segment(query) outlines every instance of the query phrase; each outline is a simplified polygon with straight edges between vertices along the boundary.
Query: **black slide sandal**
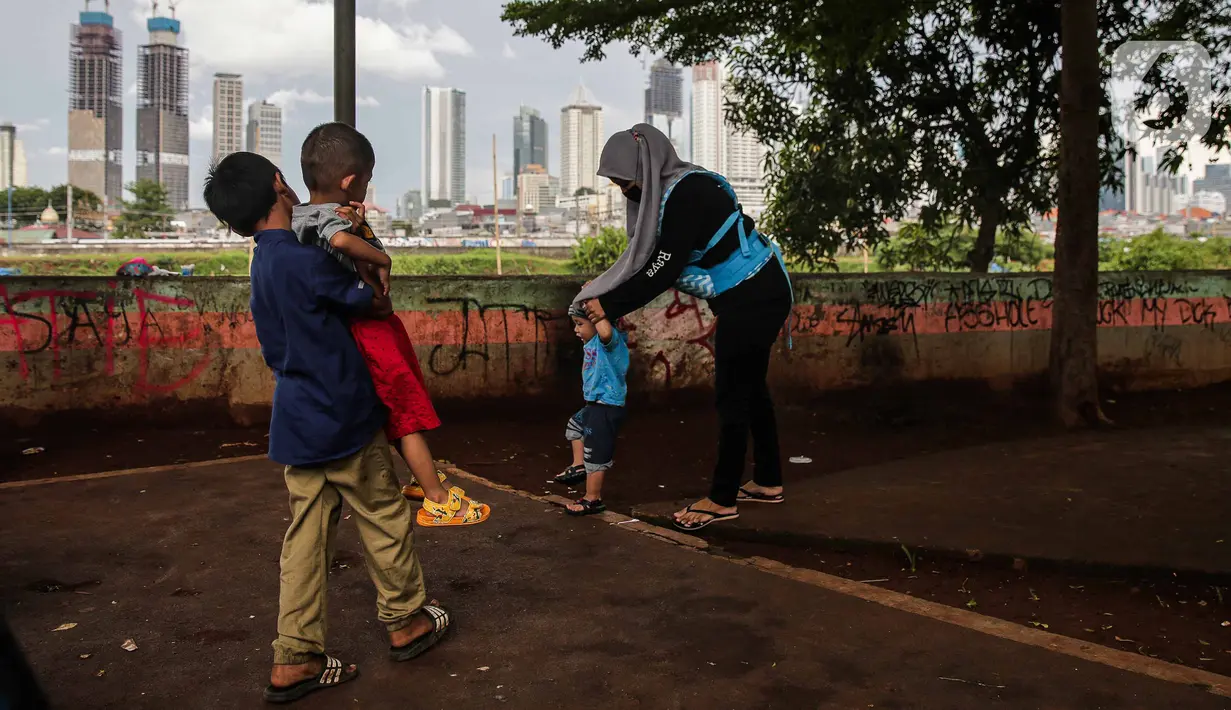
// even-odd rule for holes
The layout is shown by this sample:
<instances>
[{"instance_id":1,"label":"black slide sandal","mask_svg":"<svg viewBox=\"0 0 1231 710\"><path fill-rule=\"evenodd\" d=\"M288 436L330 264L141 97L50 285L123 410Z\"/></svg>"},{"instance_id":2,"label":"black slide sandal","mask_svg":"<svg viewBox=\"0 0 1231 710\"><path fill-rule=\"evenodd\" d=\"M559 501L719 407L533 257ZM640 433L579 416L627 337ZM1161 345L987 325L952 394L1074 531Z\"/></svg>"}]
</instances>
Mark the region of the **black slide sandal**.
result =
<instances>
[{"instance_id":1,"label":"black slide sandal","mask_svg":"<svg viewBox=\"0 0 1231 710\"><path fill-rule=\"evenodd\" d=\"M561 484L570 485L585 480L587 473L584 465L575 465L567 468L566 470L554 477L554 481Z\"/></svg>"},{"instance_id":2,"label":"black slide sandal","mask_svg":"<svg viewBox=\"0 0 1231 710\"><path fill-rule=\"evenodd\" d=\"M566 513L571 516L586 516L601 513L607 510L605 505L601 499L592 501L588 500L583 497L574 502L582 507L582 510L576 511L566 508Z\"/></svg>"},{"instance_id":3,"label":"black slide sandal","mask_svg":"<svg viewBox=\"0 0 1231 710\"><path fill-rule=\"evenodd\" d=\"M417 657L425 652L438 643L444 636L453 623L452 617L449 611L434 601L432 603L424 606L417 613L425 614L433 623L433 629L404 646L396 647L390 647L390 658L397 662L408 661Z\"/></svg>"},{"instance_id":4,"label":"black slide sandal","mask_svg":"<svg viewBox=\"0 0 1231 710\"><path fill-rule=\"evenodd\" d=\"M783 494L771 495L747 490L743 487L740 487L737 494L737 502L754 502L774 504L783 503L785 499Z\"/></svg>"},{"instance_id":5,"label":"black slide sandal","mask_svg":"<svg viewBox=\"0 0 1231 710\"><path fill-rule=\"evenodd\" d=\"M682 523L677 520L673 520L673 524L677 529L688 532L697 531L713 523L721 521L737 519L739 516L738 512L734 513L724 514L703 510L697 510L691 505L686 508L686 512L700 514L709 516L709 518L701 522L692 524L686 524Z\"/></svg>"},{"instance_id":6,"label":"black slide sandal","mask_svg":"<svg viewBox=\"0 0 1231 710\"><path fill-rule=\"evenodd\" d=\"M276 687L269 684L264 691L263 696L266 702L278 704L284 704L296 701L316 691L337 686L355 679L360 674L357 666L350 673L346 669L354 664L345 663L331 656L326 656L324 665L320 673L316 676L286 687Z\"/></svg>"}]
</instances>

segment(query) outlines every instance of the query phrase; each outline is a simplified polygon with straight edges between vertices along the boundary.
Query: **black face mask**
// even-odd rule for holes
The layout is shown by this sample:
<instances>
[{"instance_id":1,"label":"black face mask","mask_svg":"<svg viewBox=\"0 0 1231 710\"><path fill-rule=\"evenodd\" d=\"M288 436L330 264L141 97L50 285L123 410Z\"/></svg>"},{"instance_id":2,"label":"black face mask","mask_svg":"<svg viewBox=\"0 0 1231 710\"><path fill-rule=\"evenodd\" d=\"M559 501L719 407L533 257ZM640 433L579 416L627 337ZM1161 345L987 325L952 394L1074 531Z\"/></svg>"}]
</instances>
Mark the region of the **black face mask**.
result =
<instances>
[{"instance_id":1,"label":"black face mask","mask_svg":"<svg viewBox=\"0 0 1231 710\"><path fill-rule=\"evenodd\" d=\"M635 185L623 192L623 193L627 199L635 203L639 203L642 195L642 191L640 186Z\"/></svg>"}]
</instances>

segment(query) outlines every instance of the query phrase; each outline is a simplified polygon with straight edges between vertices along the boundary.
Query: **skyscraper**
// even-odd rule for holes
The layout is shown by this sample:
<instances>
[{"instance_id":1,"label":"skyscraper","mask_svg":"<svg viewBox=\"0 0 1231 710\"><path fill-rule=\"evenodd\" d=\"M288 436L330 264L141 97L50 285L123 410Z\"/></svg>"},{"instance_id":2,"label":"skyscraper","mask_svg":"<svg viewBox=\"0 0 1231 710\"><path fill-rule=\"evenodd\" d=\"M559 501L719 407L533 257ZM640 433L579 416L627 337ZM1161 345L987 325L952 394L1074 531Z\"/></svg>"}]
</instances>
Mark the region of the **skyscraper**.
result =
<instances>
[{"instance_id":1,"label":"skyscraper","mask_svg":"<svg viewBox=\"0 0 1231 710\"><path fill-rule=\"evenodd\" d=\"M281 166L282 160L282 111L280 107L263 100L251 105L248 110L247 139L247 150L262 155L270 160L274 165Z\"/></svg>"},{"instance_id":2,"label":"skyscraper","mask_svg":"<svg viewBox=\"0 0 1231 710\"><path fill-rule=\"evenodd\" d=\"M728 89L725 69L719 62L708 62L693 67L692 119L692 162L726 177L746 211L756 214L766 206L764 162L769 150L753 134L738 131L726 117L724 104Z\"/></svg>"},{"instance_id":3,"label":"skyscraper","mask_svg":"<svg viewBox=\"0 0 1231 710\"><path fill-rule=\"evenodd\" d=\"M648 85L645 91L645 122L662 130L676 147L678 152L680 148L676 127L683 115L683 70L664 59L660 58L651 65Z\"/></svg>"},{"instance_id":4,"label":"skyscraper","mask_svg":"<svg viewBox=\"0 0 1231 710\"><path fill-rule=\"evenodd\" d=\"M11 185L15 187L25 187L27 183L27 165L23 141L16 138L16 127L11 124L1 124L0 129L0 191L4 191ZM0 202L5 198L0 194Z\"/></svg>"},{"instance_id":5,"label":"skyscraper","mask_svg":"<svg viewBox=\"0 0 1231 710\"><path fill-rule=\"evenodd\" d=\"M155 180L166 188L169 205L175 210L187 210L189 198L188 49L178 46L180 22L174 18L152 17L146 22L150 37L149 44L139 46L137 70L137 180Z\"/></svg>"},{"instance_id":6,"label":"skyscraper","mask_svg":"<svg viewBox=\"0 0 1231 710\"><path fill-rule=\"evenodd\" d=\"M606 138L602 108L592 97L584 85L579 85L572 94L568 104L561 110L561 165L560 188L563 196L573 196L578 189L584 187L596 190L603 181L597 177L599 158Z\"/></svg>"},{"instance_id":7,"label":"skyscraper","mask_svg":"<svg viewBox=\"0 0 1231 710\"><path fill-rule=\"evenodd\" d=\"M75 187L91 191L103 199L106 205L115 205L122 196L123 123L122 118L122 34L115 29L112 15L107 12L84 11L79 14L79 22L71 29L68 135L68 181Z\"/></svg>"},{"instance_id":8,"label":"skyscraper","mask_svg":"<svg viewBox=\"0 0 1231 710\"><path fill-rule=\"evenodd\" d=\"M456 205L465 201L465 144L466 92L451 88L425 87L423 94L422 121L422 185L423 197L429 207L433 201L446 200Z\"/></svg>"},{"instance_id":9,"label":"skyscraper","mask_svg":"<svg viewBox=\"0 0 1231 710\"><path fill-rule=\"evenodd\" d=\"M1215 193L1223 195L1224 199L1223 206L1224 211L1231 203L1231 165L1225 164L1206 164L1203 178L1193 181L1193 193L1200 192Z\"/></svg>"},{"instance_id":10,"label":"skyscraper","mask_svg":"<svg viewBox=\"0 0 1231 710\"><path fill-rule=\"evenodd\" d=\"M217 73L214 80L213 103L213 160L217 161L230 154L244 150L244 105L242 76L235 74Z\"/></svg>"},{"instance_id":11,"label":"skyscraper","mask_svg":"<svg viewBox=\"0 0 1231 710\"><path fill-rule=\"evenodd\" d=\"M514 165L513 176L519 175L527 165L534 164L544 166L548 165L548 126L537 110L523 105L514 120L513 136L514 156Z\"/></svg>"}]
</instances>

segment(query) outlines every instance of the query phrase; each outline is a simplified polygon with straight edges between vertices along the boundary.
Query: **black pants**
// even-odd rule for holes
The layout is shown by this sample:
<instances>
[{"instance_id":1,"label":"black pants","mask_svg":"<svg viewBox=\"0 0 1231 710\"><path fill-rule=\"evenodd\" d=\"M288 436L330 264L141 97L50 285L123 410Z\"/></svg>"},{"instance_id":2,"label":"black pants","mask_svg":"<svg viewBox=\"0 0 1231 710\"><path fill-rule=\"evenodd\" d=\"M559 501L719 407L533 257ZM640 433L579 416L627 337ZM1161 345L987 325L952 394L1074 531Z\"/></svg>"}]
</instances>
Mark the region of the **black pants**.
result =
<instances>
[{"instance_id":1,"label":"black pants","mask_svg":"<svg viewBox=\"0 0 1231 710\"><path fill-rule=\"evenodd\" d=\"M753 440L754 480L759 485L771 487L782 485L781 462L774 409L766 379L772 348L790 312L789 299L767 301L752 307L727 308L718 316L715 337L715 385L720 427L717 459L709 499L721 506L734 506L743 475L749 432Z\"/></svg>"}]
</instances>

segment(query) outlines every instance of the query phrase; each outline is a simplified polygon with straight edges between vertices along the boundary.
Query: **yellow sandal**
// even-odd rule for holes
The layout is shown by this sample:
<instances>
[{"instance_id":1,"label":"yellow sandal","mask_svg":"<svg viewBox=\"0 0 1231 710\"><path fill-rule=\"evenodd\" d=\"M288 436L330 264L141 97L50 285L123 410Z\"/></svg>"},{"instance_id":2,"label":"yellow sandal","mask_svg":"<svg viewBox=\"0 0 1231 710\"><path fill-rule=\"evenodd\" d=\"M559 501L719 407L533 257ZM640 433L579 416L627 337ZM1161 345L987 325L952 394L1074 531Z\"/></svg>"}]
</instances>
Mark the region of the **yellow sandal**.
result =
<instances>
[{"instance_id":1,"label":"yellow sandal","mask_svg":"<svg viewBox=\"0 0 1231 710\"><path fill-rule=\"evenodd\" d=\"M412 483L407 485L403 486L402 491L403 496L414 501L424 501L425 495L422 486L412 478ZM446 476L442 471L437 470L437 475L442 485L446 480Z\"/></svg>"},{"instance_id":2,"label":"yellow sandal","mask_svg":"<svg viewBox=\"0 0 1231 710\"><path fill-rule=\"evenodd\" d=\"M456 486L449 489L449 500L443 504L436 503L427 498L423 502L423 506L416 515L418 525L426 527L462 526L478 524L486 521L490 516L490 506L467 498L463 490Z\"/></svg>"}]
</instances>

